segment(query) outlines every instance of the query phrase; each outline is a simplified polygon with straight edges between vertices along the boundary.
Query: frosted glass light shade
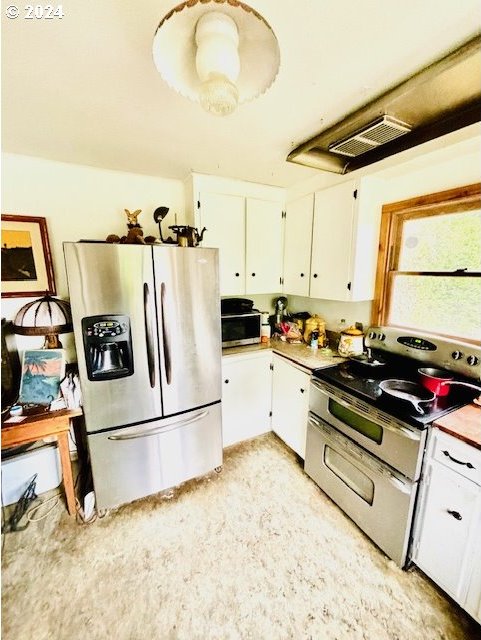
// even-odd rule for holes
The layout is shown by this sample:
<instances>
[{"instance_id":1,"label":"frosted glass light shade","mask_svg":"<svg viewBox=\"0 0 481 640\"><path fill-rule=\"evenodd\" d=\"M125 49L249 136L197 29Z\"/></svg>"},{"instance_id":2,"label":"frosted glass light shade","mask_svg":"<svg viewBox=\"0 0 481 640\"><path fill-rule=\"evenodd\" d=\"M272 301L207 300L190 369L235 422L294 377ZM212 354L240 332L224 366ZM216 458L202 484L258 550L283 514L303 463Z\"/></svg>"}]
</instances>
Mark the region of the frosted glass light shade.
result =
<instances>
[{"instance_id":1,"label":"frosted glass light shade","mask_svg":"<svg viewBox=\"0 0 481 640\"><path fill-rule=\"evenodd\" d=\"M270 26L260 14L247 5L237 0L188 0L173 8L161 21L153 40L153 58L158 71L167 84L182 95L196 102L200 102L209 112L225 114L232 112L236 106L260 96L270 87L277 75L280 63L280 54L277 40Z\"/></svg>"},{"instance_id":2,"label":"frosted glass light shade","mask_svg":"<svg viewBox=\"0 0 481 640\"><path fill-rule=\"evenodd\" d=\"M240 70L240 61L237 47L239 42L237 27L233 19L222 13L213 11L203 15L197 23L195 39L197 44L196 61L196 68L201 84L199 92L200 102L204 109L217 115L226 115L230 113L237 107L238 99L238 93L236 85Z\"/></svg>"},{"instance_id":3,"label":"frosted glass light shade","mask_svg":"<svg viewBox=\"0 0 481 640\"><path fill-rule=\"evenodd\" d=\"M227 115L231 113L236 109L238 102L238 91L236 86L229 81L227 77L220 74L210 73L208 77L201 85L199 91L199 97L202 107L209 112L218 115Z\"/></svg>"}]
</instances>

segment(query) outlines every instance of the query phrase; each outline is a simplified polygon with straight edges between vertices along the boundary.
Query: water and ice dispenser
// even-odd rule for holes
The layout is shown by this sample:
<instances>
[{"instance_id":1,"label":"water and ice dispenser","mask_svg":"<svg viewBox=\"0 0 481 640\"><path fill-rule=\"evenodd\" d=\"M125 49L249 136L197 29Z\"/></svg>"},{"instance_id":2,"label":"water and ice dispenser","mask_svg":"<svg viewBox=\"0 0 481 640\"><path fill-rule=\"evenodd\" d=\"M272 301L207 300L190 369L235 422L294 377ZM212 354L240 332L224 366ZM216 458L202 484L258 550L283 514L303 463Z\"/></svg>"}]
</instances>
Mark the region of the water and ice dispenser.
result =
<instances>
[{"instance_id":1,"label":"water and ice dispenser","mask_svg":"<svg viewBox=\"0 0 481 640\"><path fill-rule=\"evenodd\" d=\"M110 380L130 376L134 373L130 321L129 317L124 315L100 315L82 318L82 331L88 377L91 381Z\"/></svg>"}]
</instances>

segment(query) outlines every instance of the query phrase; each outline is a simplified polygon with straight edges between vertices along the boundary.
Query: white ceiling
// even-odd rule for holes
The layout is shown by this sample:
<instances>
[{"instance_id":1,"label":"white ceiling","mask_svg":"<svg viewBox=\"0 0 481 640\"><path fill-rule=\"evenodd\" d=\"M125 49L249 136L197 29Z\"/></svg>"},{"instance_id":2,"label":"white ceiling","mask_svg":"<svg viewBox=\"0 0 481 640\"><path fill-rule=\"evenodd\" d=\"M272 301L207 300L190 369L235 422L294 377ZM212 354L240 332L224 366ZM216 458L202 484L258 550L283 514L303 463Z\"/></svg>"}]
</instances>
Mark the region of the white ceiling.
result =
<instances>
[{"instance_id":1,"label":"white ceiling","mask_svg":"<svg viewBox=\"0 0 481 640\"><path fill-rule=\"evenodd\" d=\"M225 117L212 116L168 87L154 68L151 49L153 35L160 20L178 0L60 0L65 16L62 20L24 20L22 3L16 3L22 10L17 20L6 19L5 10L12 0L2 1L2 143L4 151L119 170L183 179L193 171L287 187L319 171L285 162L289 151L380 93L480 32L480 0L286 0L246 0L268 20L278 39L281 53L281 68L273 86L264 95Z\"/></svg>"}]
</instances>

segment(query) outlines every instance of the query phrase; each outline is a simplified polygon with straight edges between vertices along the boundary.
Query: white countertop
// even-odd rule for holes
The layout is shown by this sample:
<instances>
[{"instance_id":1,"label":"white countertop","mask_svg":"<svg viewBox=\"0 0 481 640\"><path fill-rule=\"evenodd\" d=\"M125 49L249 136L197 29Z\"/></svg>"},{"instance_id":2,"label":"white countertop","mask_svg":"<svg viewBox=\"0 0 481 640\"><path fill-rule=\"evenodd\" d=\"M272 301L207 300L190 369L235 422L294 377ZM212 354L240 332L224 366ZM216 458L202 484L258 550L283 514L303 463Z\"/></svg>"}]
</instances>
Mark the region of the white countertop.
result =
<instances>
[{"instance_id":1,"label":"white countertop","mask_svg":"<svg viewBox=\"0 0 481 640\"><path fill-rule=\"evenodd\" d=\"M222 350L223 357L226 357L265 350L269 350L288 359L310 371L315 369L328 367L337 365L345 360L335 352L331 355L323 355L320 349L314 350L304 343L298 344L292 344L276 339L271 339L268 343L226 348Z\"/></svg>"}]
</instances>

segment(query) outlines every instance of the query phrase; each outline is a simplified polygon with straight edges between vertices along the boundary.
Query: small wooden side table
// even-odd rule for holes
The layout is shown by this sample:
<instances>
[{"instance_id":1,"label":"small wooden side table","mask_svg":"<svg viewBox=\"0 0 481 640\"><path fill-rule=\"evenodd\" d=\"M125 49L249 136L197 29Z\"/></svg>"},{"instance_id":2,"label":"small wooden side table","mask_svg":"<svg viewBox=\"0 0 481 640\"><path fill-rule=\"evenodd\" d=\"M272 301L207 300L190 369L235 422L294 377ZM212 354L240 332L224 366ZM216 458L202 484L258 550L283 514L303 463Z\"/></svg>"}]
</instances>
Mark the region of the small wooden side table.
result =
<instances>
[{"instance_id":1,"label":"small wooden side table","mask_svg":"<svg viewBox=\"0 0 481 640\"><path fill-rule=\"evenodd\" d=\"M25 417L21 422L15 423L4 422L1 429L1 448L4 449L28 443L52 436L57 438L62 469L64 488L69 515L75 515L76 509L74 487L68 440L71 419L82 415L82 409L69 410L65 409Z\"/></svg>"}]
</instances>

